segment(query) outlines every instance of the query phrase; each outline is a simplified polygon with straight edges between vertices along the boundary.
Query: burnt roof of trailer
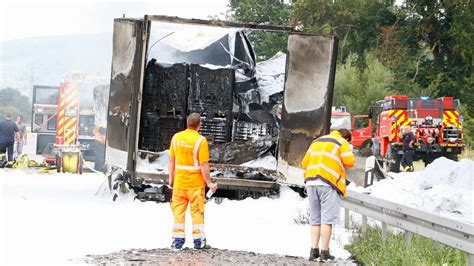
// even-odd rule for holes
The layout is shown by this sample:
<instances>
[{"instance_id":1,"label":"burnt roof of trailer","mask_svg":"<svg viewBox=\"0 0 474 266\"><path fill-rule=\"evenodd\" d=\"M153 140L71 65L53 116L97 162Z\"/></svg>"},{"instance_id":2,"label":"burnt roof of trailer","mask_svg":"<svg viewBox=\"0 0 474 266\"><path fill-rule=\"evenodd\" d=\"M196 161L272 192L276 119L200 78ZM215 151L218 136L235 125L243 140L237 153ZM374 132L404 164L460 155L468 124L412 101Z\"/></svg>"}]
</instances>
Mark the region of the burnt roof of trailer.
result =
<instances>
[{"instance_id":1,"label":"burnt roof of trailer","mask_svg":"<svg viewBox=\"0 0 474 266\"><path fill-rule=\"evenodd\" d=\"M261 24L251 23L242 23L229 21L217 20L190 19L186 18L182 18L174 16L154 15L145 15L145 21L152 21L168 23L184 24L199 25L216 27L231 28L237 28L252 29L273 32L282 32L298 34L303 35L314 35L321 36L332 37L335 35L328 35L303 32L292 27L288 26L277 26Z\"/></svg>"}]
</instances>

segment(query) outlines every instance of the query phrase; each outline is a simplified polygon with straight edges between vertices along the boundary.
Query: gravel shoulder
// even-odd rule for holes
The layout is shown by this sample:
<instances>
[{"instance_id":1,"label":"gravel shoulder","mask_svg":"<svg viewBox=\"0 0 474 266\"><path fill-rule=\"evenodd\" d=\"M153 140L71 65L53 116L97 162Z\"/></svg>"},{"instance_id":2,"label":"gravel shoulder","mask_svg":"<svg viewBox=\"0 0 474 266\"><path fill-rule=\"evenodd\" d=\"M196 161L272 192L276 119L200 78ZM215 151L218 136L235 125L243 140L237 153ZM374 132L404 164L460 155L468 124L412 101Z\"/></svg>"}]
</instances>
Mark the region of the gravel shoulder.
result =
<instances>
[{"instance_id":1,"label":"gravel shoulder","mask_svg":"<svg viewBox=\"0 0 474 266\"><path fill-rule=\"evenodd\" d=\"M304 258L271 254L260 254L252 252L226 250L213 248L208 250L203 250L199 251L187 248L180 251L174 251L170 249L138 249L124 250L104 255L89 255L82 261L88 264L101 265L251 265L249 264L258 265L358 265L351 261L337 261L330 263L311 262Z\"/></svg>"}]
</instances>

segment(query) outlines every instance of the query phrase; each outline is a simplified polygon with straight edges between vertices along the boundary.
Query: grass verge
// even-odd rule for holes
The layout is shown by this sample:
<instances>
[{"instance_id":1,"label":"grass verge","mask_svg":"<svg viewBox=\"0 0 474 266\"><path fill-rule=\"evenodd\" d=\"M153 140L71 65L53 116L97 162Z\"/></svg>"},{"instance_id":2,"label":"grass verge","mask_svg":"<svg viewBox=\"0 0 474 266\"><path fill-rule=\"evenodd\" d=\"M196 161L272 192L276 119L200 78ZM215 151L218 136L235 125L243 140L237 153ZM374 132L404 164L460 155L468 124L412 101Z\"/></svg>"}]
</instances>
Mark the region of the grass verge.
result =
<instances>
[{"instance_id":1,"label":"grass verge","mask_svg":"<svg viewBox=\"0 0 474 266\"><path fill-rule=\"evenodd\" d=\"M368 228L365 233L358 233L350 245L345 247L360 262L364 265L466 265L466 256L465 252L440 244L422 236L414 235L410 247L406 247L404 237L402 234L397 235L390 233L387 234L387 241L383 243L380 230L375 228Z\"/></svg>"},{"instance_id":2,"label":"grass verge","mask_svg":"<svg viewBox=\"0 0 474 266\"><path fill-rule=\"evenodd\" d=\"M474 160L474 149L473 151L472 147L466 147L466 148L461 154L460 159L469 159Z\"/></svg>"}]
</instances>

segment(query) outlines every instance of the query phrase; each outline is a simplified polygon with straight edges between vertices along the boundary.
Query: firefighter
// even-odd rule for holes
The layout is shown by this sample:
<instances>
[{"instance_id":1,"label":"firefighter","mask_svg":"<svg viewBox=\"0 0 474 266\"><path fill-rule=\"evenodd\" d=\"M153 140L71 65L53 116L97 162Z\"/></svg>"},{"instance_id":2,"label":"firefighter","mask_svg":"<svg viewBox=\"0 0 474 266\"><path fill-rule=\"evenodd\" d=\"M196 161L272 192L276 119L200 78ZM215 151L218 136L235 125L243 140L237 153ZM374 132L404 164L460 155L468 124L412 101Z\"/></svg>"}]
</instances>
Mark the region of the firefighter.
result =
<instances>
[{"instance_id":1,"label":"firefighter","mask_svg":"<svg viewBox=\"0 0 474 266\"><path fill-rule=\"evenodd\" d=\"M412 133L411 129L412 128L408 126L404 128L403 141L403 154L401 160L401 164L404 171L406 171L413 172L414 170L413 162L414 158L414 143L416 140L416 136Z\"/></svg>"},{"instance_id":2,"label":"firefighter","mask_svg":"<svg viewBox=\"0 0 474 266\"><path fill-rule=\"evenodd\" d=\"M340 197L346 197L346 179L345 168L349 168L354 165L355 159L350 147L351 137L351 132L346 129L339 129L332 132L313 141L313 142L306 153L302 162L302 167L304 171L305 186L308 195L310 210L311 237L312 243L309 260L316 260L319 256L321 261L333 260L334 258L329 251L329 244L332 231L332 225L339 223ZM319 241L321 238L321 253L319 250Z\"/></svg>"},{"instance_id":3,"label":"firefighter","mask_svg":"<svg viewBox=\"0 0 474 266\"><path fill-rule=\"evenodd\" d=\"M193 226L194 249L207 249L211 247L206 244L206 240L204 232L204 220L205 188L206 184L214 193L218 186L210 180L210 176L208 143L205 137L201 136L198 132L201 125L201 116L197 113L191 113L187 119L187 129L175 134L172 139L169 152L170 157L169 168L169 179L170 185L173 189L172 199L170 204L174 215L173 239L172 246L173 250L181 250L185 242L185 214L189 202Z\"/></svg>"}]
</instances>

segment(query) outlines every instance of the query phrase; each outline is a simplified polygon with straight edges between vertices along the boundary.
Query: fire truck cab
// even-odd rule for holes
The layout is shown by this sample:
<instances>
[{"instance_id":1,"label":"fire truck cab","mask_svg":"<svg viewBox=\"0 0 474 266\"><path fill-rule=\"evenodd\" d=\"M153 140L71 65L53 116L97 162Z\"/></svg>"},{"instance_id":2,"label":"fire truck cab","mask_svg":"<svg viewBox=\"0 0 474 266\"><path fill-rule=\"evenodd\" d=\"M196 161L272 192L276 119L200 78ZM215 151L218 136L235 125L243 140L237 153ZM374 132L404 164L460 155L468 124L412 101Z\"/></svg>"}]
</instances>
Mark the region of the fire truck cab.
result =
<instances>
[{"instance_id":1,"label":"fire truck cab","mask_svg":"<svg viewBox=\"0 0 474 266\"><path fill-rule=\"evenodd\" d=\"M368 117L368 115L353 115L351 119L351 115L344 106L338 108L333 106L331 114L331 130L335 130L343 128L350 129L352 134L352 144L354 148L359 149L370 149L372 142L372 121Z\"/></svg>"},{"instance_id":2,"label":"fire truck cab","mask_svg":"<svg viewBox=\"0 0 474 266\"><path fill-rule=\"evenodd\" d=\"M435 99L431 99L426 97L414 98L408 98L408 96L398 95L385 97L384 100L377 102L378 106L370 109L369 116L378 115L375 136L373 139L373 152L385 172L400 172L400 162L403 152L403 129L409 126L416 137L415 148L415 160L423 160L426 165L430 163L435 159L443 156L453 160L457 160L457 155L461 153L465 146L463 138L462 119L459 114L460 101L451 97L443 97Z\"/></svg>"}]
</instances>

